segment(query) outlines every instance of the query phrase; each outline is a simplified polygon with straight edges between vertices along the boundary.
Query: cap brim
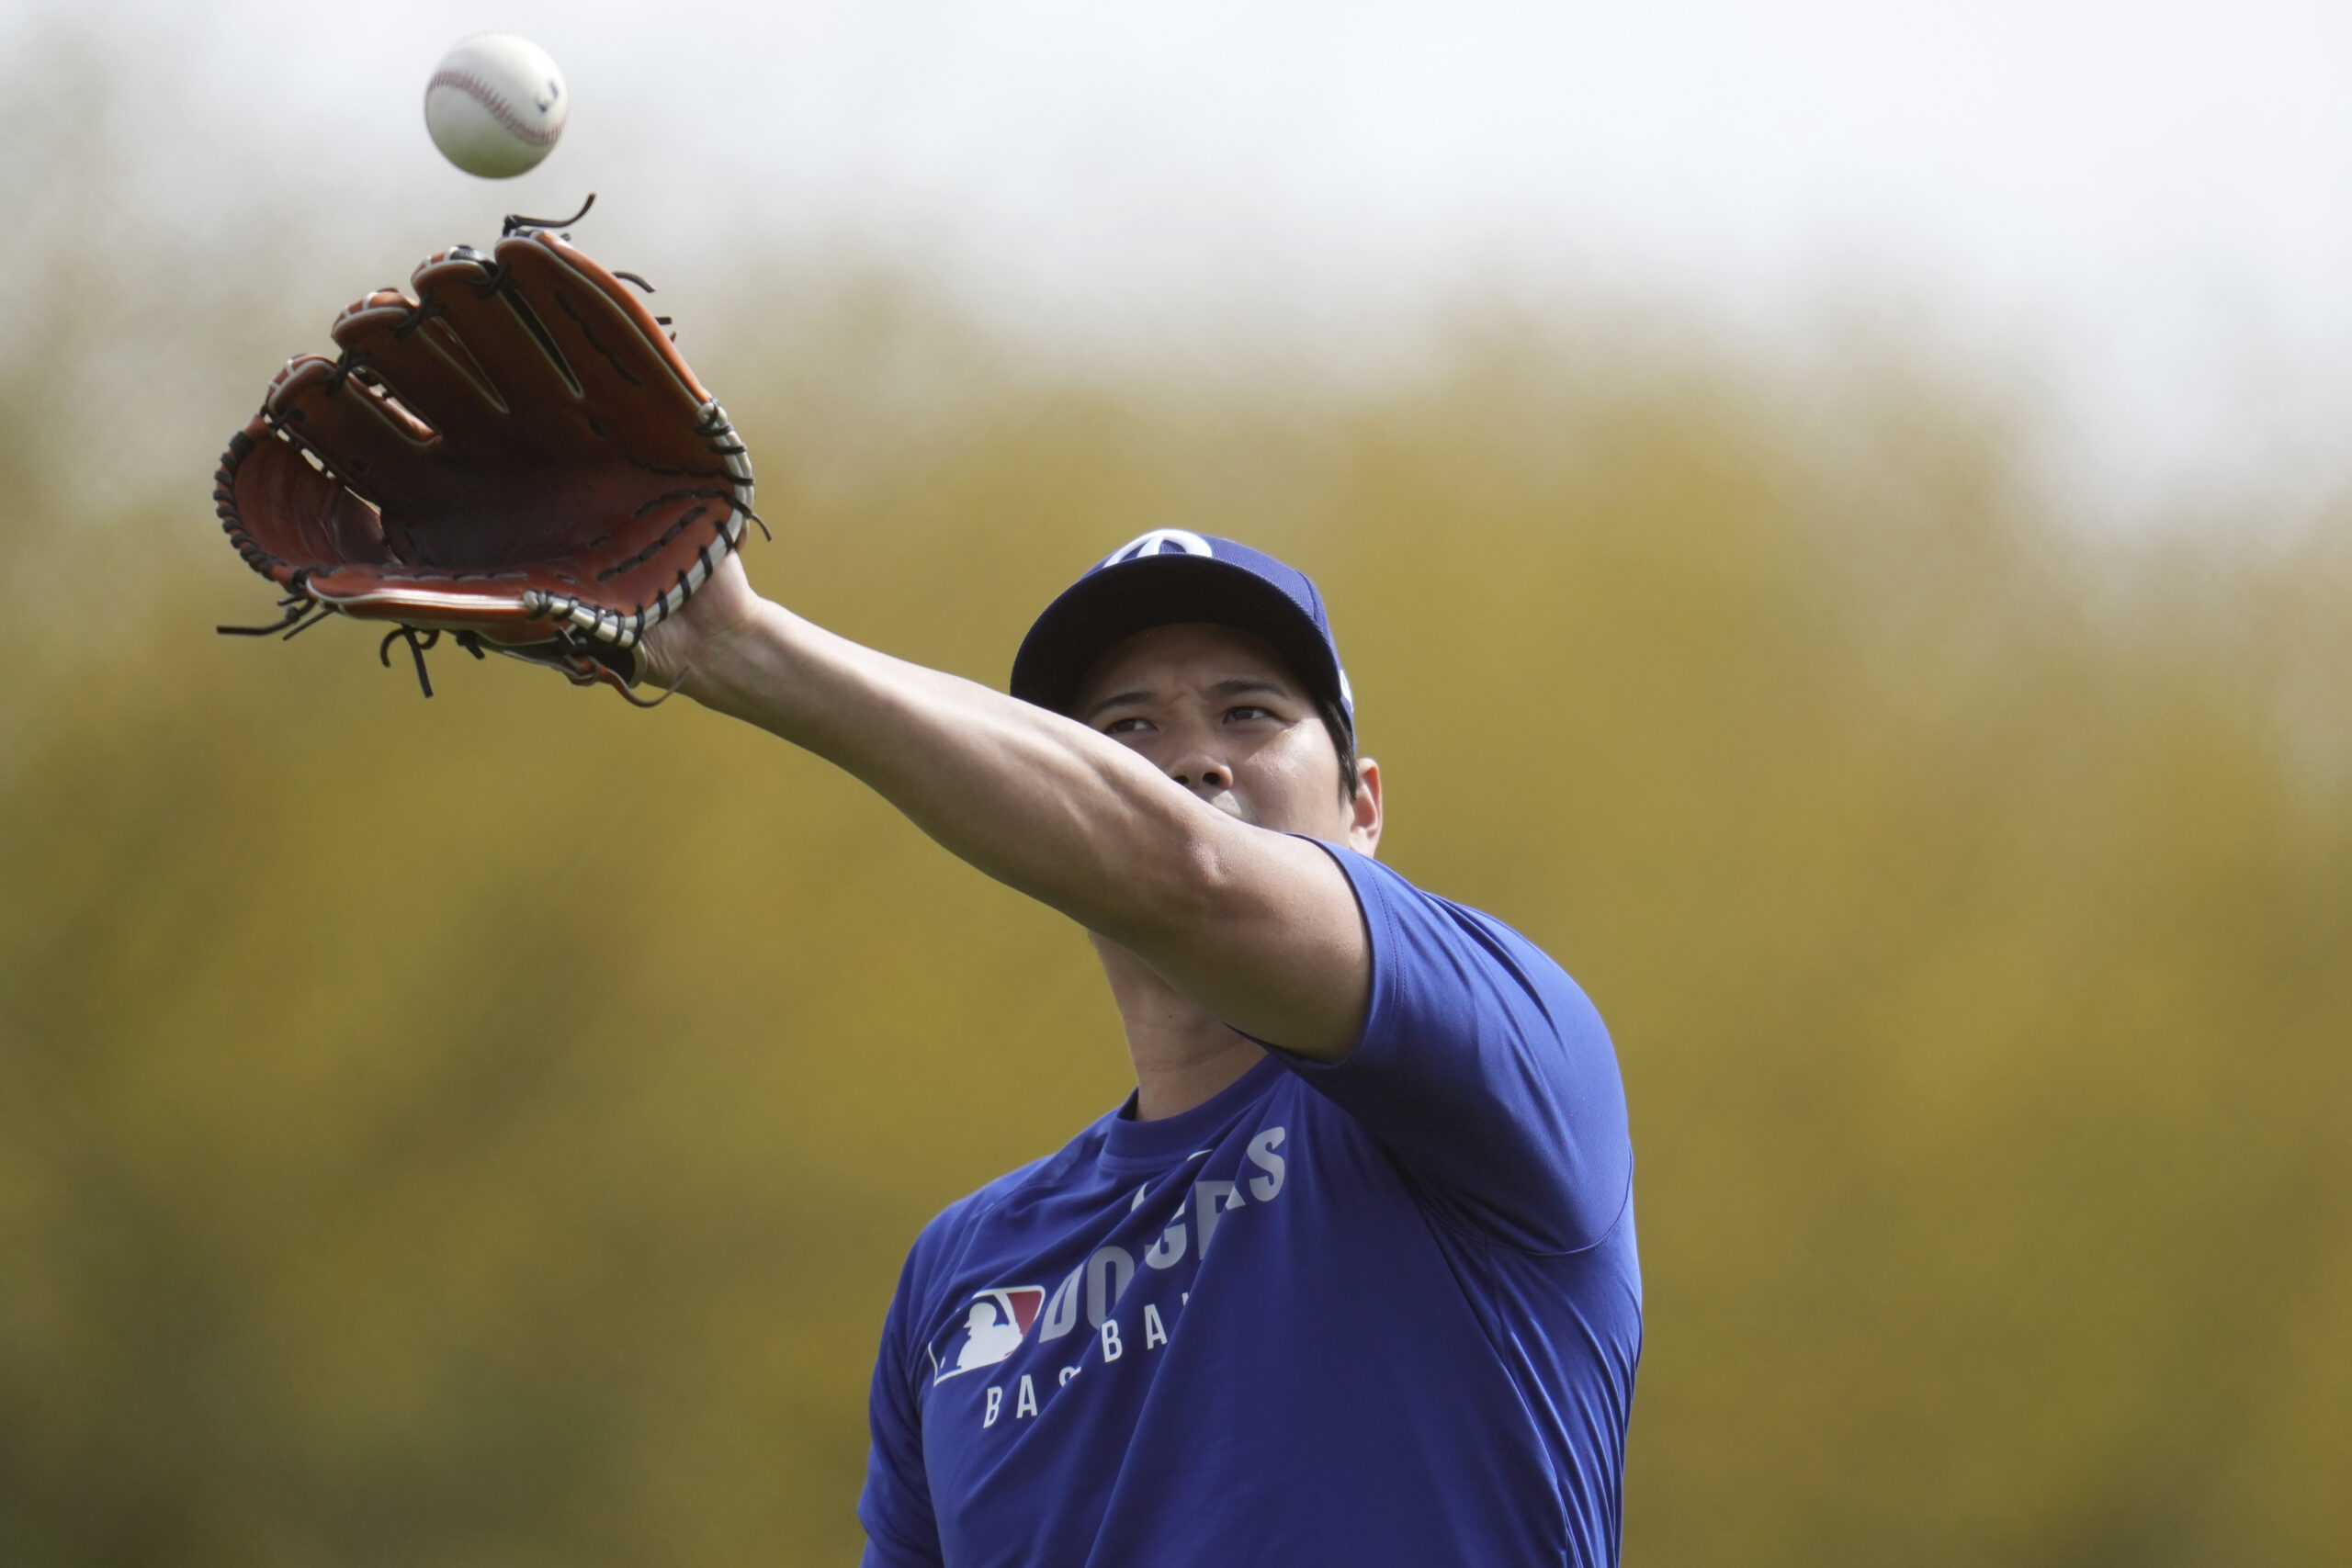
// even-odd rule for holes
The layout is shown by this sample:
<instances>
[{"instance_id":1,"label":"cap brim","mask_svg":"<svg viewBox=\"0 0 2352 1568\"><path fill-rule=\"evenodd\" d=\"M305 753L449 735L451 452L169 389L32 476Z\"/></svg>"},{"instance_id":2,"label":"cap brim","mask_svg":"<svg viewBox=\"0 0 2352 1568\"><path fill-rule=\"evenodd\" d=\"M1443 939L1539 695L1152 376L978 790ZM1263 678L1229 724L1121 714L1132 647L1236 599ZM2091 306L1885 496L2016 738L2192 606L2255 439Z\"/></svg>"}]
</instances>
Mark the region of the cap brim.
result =
<instances>
[{"instance_id":1,"label":"cap brim","mask_svg":"<svg viewBox=\"0 0 2352 1568\"><path fill-rule=\"evenodd\" d=\"M1012 695L1057 712L1072 713L1087 673L1117 642L1155 626L1191 622L1224 625L1256 635L1270 644L1315 694L1344 711L1339 671L1327 643L1305 612L1274 586L1244 568L1208 557L1172 553L1136 558L1083 578L1055 600L1035 623L1015 657L1011 678Z\"/></svg>"}]
</instances>

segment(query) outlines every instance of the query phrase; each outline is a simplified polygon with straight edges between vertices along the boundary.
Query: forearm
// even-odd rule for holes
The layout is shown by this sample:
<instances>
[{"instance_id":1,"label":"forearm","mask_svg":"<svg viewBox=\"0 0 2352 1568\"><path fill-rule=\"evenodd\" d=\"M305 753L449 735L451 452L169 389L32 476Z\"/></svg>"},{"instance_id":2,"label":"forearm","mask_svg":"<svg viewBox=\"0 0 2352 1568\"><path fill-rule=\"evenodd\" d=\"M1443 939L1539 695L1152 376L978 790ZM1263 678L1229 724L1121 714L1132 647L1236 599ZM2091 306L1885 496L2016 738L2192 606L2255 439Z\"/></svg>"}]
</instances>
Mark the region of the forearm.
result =
<instances>
[{"instance_id":1,"label":"forearm","mask_svg":"<svg viewBox=\"0 0 2352 1568\"><path fill-rule=\"evenodd\" d=\"M1215 842L1223 833L1242 829L1161 776L1127 749L1078 723L972 682L865 648L763 600L729 632L707 644L681 690L707 706L756 725L838 765L874 789L942 845L977 868L1142 953L1165 945L1165 931L1193 917L1214 884Z\"/></svg>"}]
</instances>

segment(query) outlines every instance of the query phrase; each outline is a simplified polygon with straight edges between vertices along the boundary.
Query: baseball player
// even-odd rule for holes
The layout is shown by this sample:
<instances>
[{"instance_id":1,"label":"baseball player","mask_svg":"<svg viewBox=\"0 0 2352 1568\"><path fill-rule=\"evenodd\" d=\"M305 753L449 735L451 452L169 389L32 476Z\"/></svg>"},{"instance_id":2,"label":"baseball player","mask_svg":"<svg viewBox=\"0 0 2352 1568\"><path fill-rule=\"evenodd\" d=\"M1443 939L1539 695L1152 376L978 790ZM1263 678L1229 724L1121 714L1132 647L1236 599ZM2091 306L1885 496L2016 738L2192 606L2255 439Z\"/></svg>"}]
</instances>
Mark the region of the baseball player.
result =
<instances>
[{"instance_id":1,"label":"baseball player","mask_svg":"<svg viewBox=\"0 0 2352 1568\"><path fill-rule=\"evenodd\" d=\"M1383 820L1380 769L1357 754L1353 704L1320 596L1303 574L1233 541L1161 530L1114 552L1045 609L1017 652L1008 695L846 642L753 593L735 552L754 515L748 453L629 276L595 264L546 220L512 216L493 251L455 246L336 317L337 356L290 359L215 471L215 513L240 558L282 590L279 621L223 631L290 637L336 614L390 625L378 655L405 641L427 696L425 650L441 641L551 665L577 683L679 690L827 758L868 784L955 854L1079 921L1096 944L1134 1057L1136 1092L1062 1149L948 1206L916 1240L886 1322L872 1387L870 1472L861 1506L872 1568L1191 1568L1191 1564L1582 1566L1617 1561L1623 1447L1642 1332L1625 1103L1610 1041L1586 998L1551 959L1501 923L1416 888L1375 861Z\"/></svg>"},{"instance_id":2,"label":"baseball player","mask_svg":"<svg viewBox=\"0 0 2352 1568\"><path fill-rule=\"evenodd\" d=\"M1193 1564L1580 1566L1618 1561L1623 1442L1642 1334L1626 1109L1611 1043L1588 998L1549 957L1505 925L1415 887L1375 860L1384 818L1379 765L1357 755L1352 700L1320 595L1304 574L1232 540L1160 530L1112 553L1044 610L1013 660L1009 695L847 642L756 596L732 554L684 610L647 635L645 676L819 753L866 782L953 853L1079 921L1098 951L1135 1061L1135 1093L1058 1151L949 1205L916 1239L888 1314L872 1384L870 1470L860 1507L871 1568L1193 1568Z\"/></svg>"}]
</instances>

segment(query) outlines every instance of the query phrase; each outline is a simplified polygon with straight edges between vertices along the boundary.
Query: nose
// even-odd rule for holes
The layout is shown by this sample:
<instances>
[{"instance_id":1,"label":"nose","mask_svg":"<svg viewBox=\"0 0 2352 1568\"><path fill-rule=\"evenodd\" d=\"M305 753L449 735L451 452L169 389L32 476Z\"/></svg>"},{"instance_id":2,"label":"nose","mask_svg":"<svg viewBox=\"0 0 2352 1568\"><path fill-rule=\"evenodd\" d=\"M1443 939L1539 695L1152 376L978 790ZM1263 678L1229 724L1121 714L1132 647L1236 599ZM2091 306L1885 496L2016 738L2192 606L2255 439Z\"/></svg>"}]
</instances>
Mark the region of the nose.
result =
<instances>
[{"instance_id":1,"label":"nose","mask_svg":"<svg viewBox=\"0 0 2352 1568\"><path fill-rule=\"evenodd\" d=\"M1176 782L1202 795L1224 790L1231 784L1231 771L1220 761L1196 754L1182 759L1170 768L1170 774Z\"/></svg>"},{"instance_id":2,"label":"nose","mask_svg":"<svg viewBox=\"0 0 2352 1568\"><path fill-rule=\"evenodd\" d=\"M1198 728L1185 727L1190 731L1170 737L1177 742L1175 753L1166 765L1169 775L1181 784L1204 796L1231 787L1234 775L1229 762L1211 742L1211 736Z\"/></svg>"}]
</instances>

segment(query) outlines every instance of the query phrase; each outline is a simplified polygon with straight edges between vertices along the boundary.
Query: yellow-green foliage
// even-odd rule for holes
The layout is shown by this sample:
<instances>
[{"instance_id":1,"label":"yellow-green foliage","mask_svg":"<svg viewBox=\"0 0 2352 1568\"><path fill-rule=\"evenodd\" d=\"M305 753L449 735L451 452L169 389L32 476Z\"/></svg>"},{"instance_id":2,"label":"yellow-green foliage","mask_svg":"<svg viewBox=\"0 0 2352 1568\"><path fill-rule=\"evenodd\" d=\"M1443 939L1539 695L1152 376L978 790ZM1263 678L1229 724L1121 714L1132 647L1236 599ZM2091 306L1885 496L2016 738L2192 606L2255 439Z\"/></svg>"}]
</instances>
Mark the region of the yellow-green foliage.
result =
<instances>
[{"instance_id":1,"label":"yellow-green foliage","mask_svg":"<svg viewBox=\"0 0 2352 1568\"><path fill-rule=\"evenodd\" d=\"M1881 366L1794 378L1626 333L1470 333L1442 371L1380 390L1059 377L1007 360L878 290L848 290L794 322L679 310L753 446L778 543L751 549L755 581L832 627L995 682L1030 614L1088 558L1152 525L1244 534L1310 568L1327 588L1390 793L1392 863L1529 931L1578 975L1613 1025L1633 1100L1650 1324L1629 1474L1628 1561L1661 1564L2327 1563L2352 1552L2344 1411L2352 1406L2352 1188L2340 1123L2352 1095L2345 529L2088 540L2043 514L2018 469L2019 436L1960 390ZM6 367L15 483L0 503L11 691L0 703L0 1560L12 1564L817 1564L853 1561L869 1356L903 1247L939 1204L1066 1138L1125 1087L1118 1029L1078 932L960 866L827 766L679 702L649 716L514 665L439 655L432 703L350 623L281 646L212 637L211 622L268 619L270 592L216 540L201 460L171 490L76 509L37 394L60 348L33 342ZM292 343L187 352L177 372L240 410Z\"/></svg>"}]
</instances>

